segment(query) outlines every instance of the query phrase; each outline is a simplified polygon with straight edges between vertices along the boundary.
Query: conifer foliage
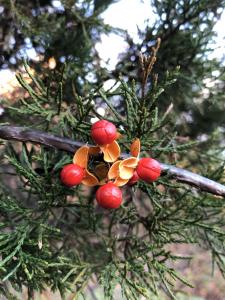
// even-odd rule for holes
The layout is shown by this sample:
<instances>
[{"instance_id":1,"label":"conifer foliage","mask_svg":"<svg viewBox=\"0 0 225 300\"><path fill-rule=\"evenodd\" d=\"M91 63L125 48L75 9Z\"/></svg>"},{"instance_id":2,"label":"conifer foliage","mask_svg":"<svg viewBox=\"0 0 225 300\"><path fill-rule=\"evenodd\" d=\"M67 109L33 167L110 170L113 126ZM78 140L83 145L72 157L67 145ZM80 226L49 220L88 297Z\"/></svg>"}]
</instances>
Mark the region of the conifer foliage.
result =
<instances>
[{"instance_id":1,"label":"conifer foliage","mask_svg":"<svg viewBox=\"0 0 225 300\"><path fill-rule=\"evenodd\" d=\"M68 151L62 151L58 144L41 141L42 145L32 144L28 138L22 142L2 142L1 158L0 207L0 278L0 293L8 299L16 299L15 291L21 292L24 287L28 290L28 298L32 299L35 291L42 291L49 287L52 291L59 290L62 297L85 298L86 289L96 283L103 288L104 299L115 299L115 292L119 291L124 299L134 300L141 299L162 299L162 293L170 299L176 299L175 281L179 281L187 285L192 286L173 266L172 262L191 258L179 256L170 249L170 244L197 244L211 251L213 261L225 276L224 254L225 222L224 215L225 203L224 198L215 196L182 183L166 174L157 174L157 181L147 182L140 179L121 187L123 202L117 209L109 209L99 206L95 196L98 187L78 184L71 187L62 183L60 175L64 166L73 164L73 154ZM163 163L180 164L189 167L218 182L224 183L224 164L219 147L214 150L210 141L214 141L219 137L214 135L203 146L195 141L182 142L177 138L176 119L170 117L172 107L159 103L172 89L182 75L182 70L175 66L157 76L154 67L162 45L159 37L146 54L140 54L138 63L140 75L138 80L127 80L127 73L117 78L117 84L109 89L103 87L106 71L95 74L94 82L85 77L88 64L77 65L85 75L74 81L72 69L77 62L70 57L65 66L61 65L51 72L47 72L44 64L38 66L41 70L33 72L25 61L24 66L29 80L21 73L17 72L17 79L26 92L24 98L14 105L8 105L6 122L26 128L44 131L51 134L77 141L77 149L87 144L91 145L95 142L90 135L93 118L103 119L114 124L118 132L117 136L123 158L129 156L130 146L136 139L140 140L140 158L150 157ZM67 13L74 12L74 19L78 18L82 33L85 34L85 24L93 25L88 4L93 3L92 11L94 20L113 1L81 1L82 19L77 14L70 0L62 2ZM97 155L90 156L88 163L89 170L99 179L97 170L103 163L108 171L112 165L111 161L105 162L103 155L104 149ZM99 114L99 107L105 107L104 119ZM16 1L11 1L13 5L10 9L17 9ZM90 47L88 55L89 63L91 56ZM198 1L204 7L206 1ZM194 1L182 1L189 4ZM49 49L46 43L46 54Z\"/></svg>"}]
</instances>

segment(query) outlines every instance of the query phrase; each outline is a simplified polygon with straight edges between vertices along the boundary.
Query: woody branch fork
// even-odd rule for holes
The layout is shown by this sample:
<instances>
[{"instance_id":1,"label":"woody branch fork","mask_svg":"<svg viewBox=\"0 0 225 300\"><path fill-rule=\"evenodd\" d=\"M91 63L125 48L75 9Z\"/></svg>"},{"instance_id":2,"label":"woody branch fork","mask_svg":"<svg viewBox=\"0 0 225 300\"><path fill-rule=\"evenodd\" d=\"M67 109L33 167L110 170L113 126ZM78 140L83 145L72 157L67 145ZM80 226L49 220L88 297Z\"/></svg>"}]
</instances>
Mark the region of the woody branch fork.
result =
<instances>
[{"instance_id":1,"label":"woody branch fork","mask_svg":"<svg viewBox=\"0 0 225 300\"><path fill-rule=\"evenodd\" d=\"M66 138L50 134L45 132L29 129L23 127L11 126L0 126L0 138L6 140L12 140L24 142L29 142L42 145L64 151L74 153L79 147L83 146L83 143ZM184 169L176 167L172 165L165 164L160 162L162 170L162 175L167 175L179 182L181 182L195 187L203 191L216 195L221 196L225 198L225 186L221 184L200 175L196 174ZM126 158L128 154L122 153L121 156L122 158Z\"/></svg>"}]
</instances>

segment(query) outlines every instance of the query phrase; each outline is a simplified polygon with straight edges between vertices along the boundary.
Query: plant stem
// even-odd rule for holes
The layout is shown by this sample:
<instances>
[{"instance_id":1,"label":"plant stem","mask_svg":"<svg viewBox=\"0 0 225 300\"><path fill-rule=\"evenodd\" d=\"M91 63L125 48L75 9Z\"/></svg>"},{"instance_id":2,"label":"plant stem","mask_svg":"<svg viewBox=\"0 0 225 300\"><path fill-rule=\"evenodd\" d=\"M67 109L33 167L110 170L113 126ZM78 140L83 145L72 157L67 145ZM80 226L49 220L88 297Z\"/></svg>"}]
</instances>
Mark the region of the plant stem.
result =
<instances>
[{"instance_id":1,"label":"plant stem","mask_svg":"<svg viewBox=\"0 0 225 300\"><path fill-rule=\"evenodd\" d=\"M38 131L22 127L12 126L0 126L0 138L6 140L14 140L24 142L30 142L44 145L45 146L62 150L73 153L75 152L77 148L83 146L83 143L69 139L50 134L46 132ZM195 187L203 191L216 195L225 197L225 186L219 183L197 174L184 169L173 166L168 164L160 163L162 170L162 175L168 175L172 178L178 181ZM130 155L122 153L120 158L126 158Z\"/></svg>"}]
</instances>

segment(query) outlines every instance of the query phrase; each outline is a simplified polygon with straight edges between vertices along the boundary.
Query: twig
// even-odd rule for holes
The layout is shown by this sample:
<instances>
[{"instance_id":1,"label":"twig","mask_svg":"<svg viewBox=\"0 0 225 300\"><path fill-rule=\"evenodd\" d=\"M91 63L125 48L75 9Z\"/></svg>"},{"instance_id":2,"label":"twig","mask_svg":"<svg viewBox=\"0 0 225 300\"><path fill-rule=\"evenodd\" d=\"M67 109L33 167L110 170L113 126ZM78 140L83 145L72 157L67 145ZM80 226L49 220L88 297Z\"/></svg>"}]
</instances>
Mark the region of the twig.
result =
<instances>
[{"instance_id":1,"label":"twig","mask_svg":"<svg viewBox=\"0 0 225 300\"><path fill-rule=\"evenodd\" d=\"M45 132L29 129L23 128L25 127L7 126L0 126L0 137L1 139L10 140L14 140L24 142L30 142L44 145L49 147L58 149L73 153L74 153L76 149L84 145L83 144L83 143L69 139L53 135Z\"/></svg>"},{"instance_id":2,"label":"twig","mask_svg":"<svg viewBox=\"0 0 225 300\"><path fill-rule=\"evenodd\" d=\"M162 167L163 173L171 175L171 177L175 178L177 181L188 184L206 192L225 197L225 186L219 183L202 176L184 169L162 163L160 163L161 167Z\"/></svg>"},{"instance_id":3,"label":"twig","mask_svg":"<svg viewBox=\"0 0 225 300\"><path fill-rule=\"evenodd\" d=\"M0 138L7 140L13 140L25 142L30 142L44 145L45 146L62 150L73 153L75 152L77 148L82 147L83 143L66 138L61 137L57 136L44 132L28 129L23 127L9 126L0 126ZM207 178L191 172L187 170L170 165L169 165L160 162L162 170L162 175L168 175L178 181L195 187L201 190L212 194L221 196L225 197L225 186L221 184ZM124 158L129 155L122 153L121 157Z\"/></svg>"},{"instance_id":4,"label":"twig","mask_svg":"<svg viewBox=\"0 0 225 300\"><path fill-rule=\"evenodd\" d=\"M152 71L154 65L156 61L156 56L159 49L160 48L161 40L162 39L158 38L155 46L151 48L151 54L148 56L146 56L141 53L139 55L139 60L142 72L142 99L144 99L145 95L147 82L148 78Z\"/></svg>"}]
</instances>

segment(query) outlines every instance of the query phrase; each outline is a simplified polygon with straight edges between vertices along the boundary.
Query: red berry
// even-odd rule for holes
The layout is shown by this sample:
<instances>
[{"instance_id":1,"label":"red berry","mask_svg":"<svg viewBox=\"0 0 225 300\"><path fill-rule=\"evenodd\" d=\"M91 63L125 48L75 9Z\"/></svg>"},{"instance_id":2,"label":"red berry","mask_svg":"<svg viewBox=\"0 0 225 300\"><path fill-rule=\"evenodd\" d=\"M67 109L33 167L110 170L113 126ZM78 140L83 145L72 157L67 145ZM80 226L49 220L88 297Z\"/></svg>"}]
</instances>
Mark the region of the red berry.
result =
<instances>
[{"instance_id":1,"label":"red berry","mask_svg":"<svg viewBox=\"0 0 225 300\"><path fill-rule=\"evenodd\" d=\"M131 186L132 185L133 185L140 179L136 171L134 171L134 173L132 177L130 179L127 184Z\"/></svg>"},{"instance_id":2,"label":"red berry","mask_svg":"<svg viewBox=\"0 0 225 300\"><path fill-rule=\"evenodd\" d=\"M95 143L99 145L111 144L116 138L117 132L116 128L114 124L105 120L101 120L94 123L91 128L91 136Z\"/></svg>"},{"instance_id":3,"label":"red berry","mask_svg":"<svg viewBox=\"0 0 225 300\"><path fill-rule=\"evenodd\" d=\"M136 170L139 177L143 180L147 182L152 182L156 180L157 180L161 173L161 167L158 161L154 159L150 158L144 158L140 159Z\"/></svg>"},{"instance_id":4,"label":"red berry","mask_svg":"<svg viewBox=\"0 0 225 300\"><path fill-rule=\"evenodd\" d=\"M108 183L100 187L97 191L96 195L96 199L99 205L104 208L111 209L115 209L119 207L121 205L122 201L122 193L120 189L111 182Z\"/></svg>"},{"instance_id":5,"label":"red berry","mask_svg":"<svg viewBox=\"0 0 225 300\"><path fill-rule=\"evenodd\" d=\"M69 187L71 187L80 184L84 177L84 175L85 173L83 168L76 164L69 164L65 166L64 166L60 174L60 178L63 184Z\"/></svg>"}]
</instances>

